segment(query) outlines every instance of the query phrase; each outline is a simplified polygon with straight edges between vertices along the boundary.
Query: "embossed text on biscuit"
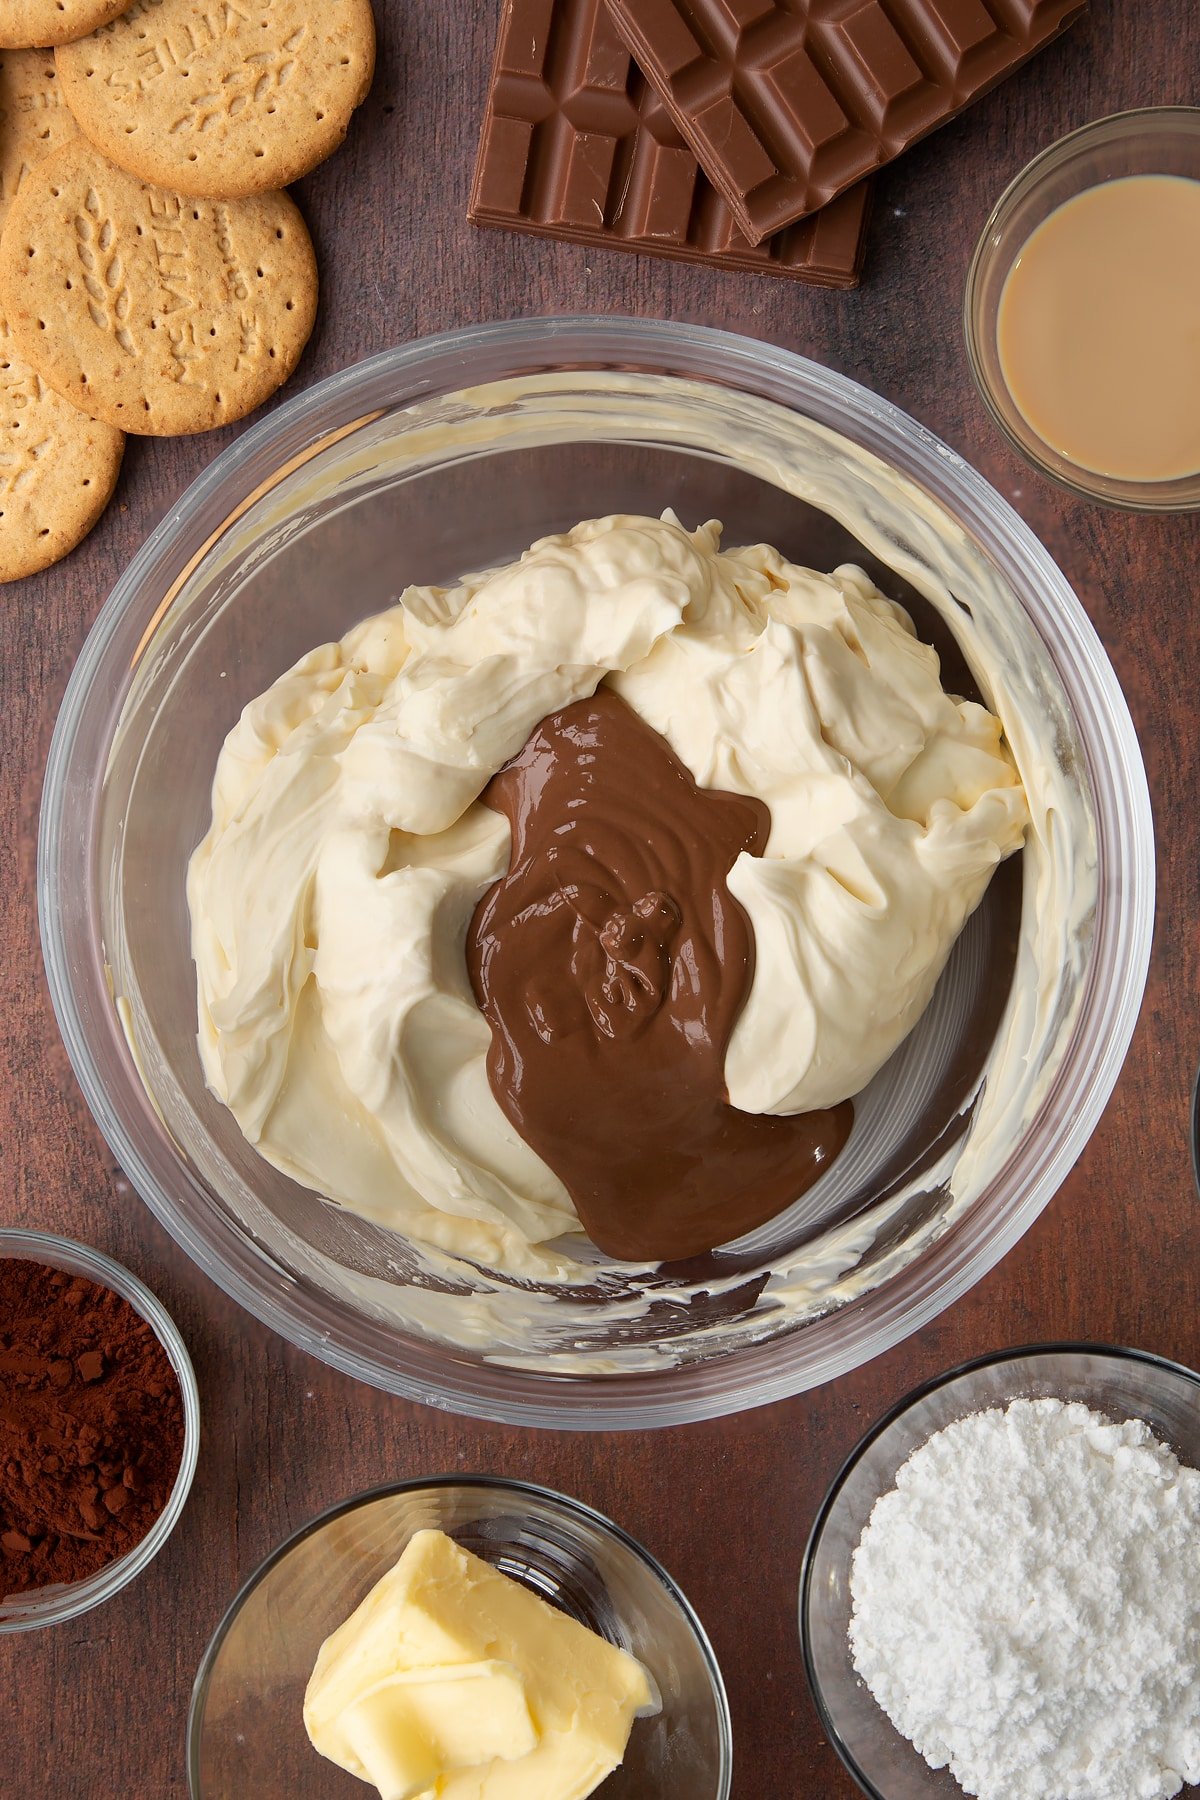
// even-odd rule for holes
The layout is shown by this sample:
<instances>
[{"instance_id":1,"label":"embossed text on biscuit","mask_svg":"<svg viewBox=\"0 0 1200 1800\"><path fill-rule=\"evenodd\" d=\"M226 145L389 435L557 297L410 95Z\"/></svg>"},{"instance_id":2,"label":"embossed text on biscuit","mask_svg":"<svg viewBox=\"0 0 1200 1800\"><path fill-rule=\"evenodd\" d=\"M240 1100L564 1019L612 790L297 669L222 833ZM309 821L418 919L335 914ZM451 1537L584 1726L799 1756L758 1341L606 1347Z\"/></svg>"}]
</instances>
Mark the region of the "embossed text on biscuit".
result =
<instances>
[{"instance_id":1,"label":"embossed text on biscuit","mask_svg":"<svg viewBox=\"0 0 1200 1800\"><path fill-rule=\"evenodd\" d=\"M159 309L165 316L191 308L195 303L191 292L186 239L182 217L182 202L179 196L165 191L147 190L146 198L151 222L149 234L161 298Z\"/></svg>"},{"instance_id":2,"label":"embossed text on biscuit","mask_svg":"<svg viewBox=\"0 0 1200 1800\"><path fill-rule=\"evenodd\" d=\"M143 41L133 55L134 70L120 66L105 73L105 84L115 93L136 94L170 71L182 68L186 71L188 63L212 46L236 36L242 27L251 23L250 16L230 0L222 0L170 32L151 38L145 31L137 34ZM127 28L120 36L127 35L129 23L138 16L135 9L115 24ZM108 32L115 35L114 26Z\"/></svg>"}]
</instances>

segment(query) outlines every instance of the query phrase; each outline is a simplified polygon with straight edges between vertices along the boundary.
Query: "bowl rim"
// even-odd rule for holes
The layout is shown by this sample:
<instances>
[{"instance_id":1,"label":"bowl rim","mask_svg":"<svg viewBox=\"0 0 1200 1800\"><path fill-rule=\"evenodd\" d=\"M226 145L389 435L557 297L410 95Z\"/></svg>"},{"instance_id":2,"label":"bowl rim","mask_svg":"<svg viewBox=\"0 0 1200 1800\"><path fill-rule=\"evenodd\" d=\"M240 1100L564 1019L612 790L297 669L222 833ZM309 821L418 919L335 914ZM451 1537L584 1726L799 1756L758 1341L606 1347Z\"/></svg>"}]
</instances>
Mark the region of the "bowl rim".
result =
<instances>
[{"instance_id":1,"label":"bowl rim","mask_svg":"<svg viewBox=\"0 0 1200 1800\"><path fill-rule=\"evenodd\" d=\"M547 1501L573 1521L583 1522L616 1541L647 1568L678 1608L700 1649L716 1701L720 1755L716 1800L727 1800L731 1789L733 1741L732 1718L720 1664L704 1626L684 1592L658 1559L624 1528L589 1504L545 1485L522 1479L476 1473L444 1473L376 1485L326 1507L278 1543L243 1581L223 1613L204 1650L193 1681L186 1724L186 1760L189 1800L203 1800L199 1767L199 1738L208 1688L217 1657L244 1604L261 1583L296 1548L339 1518L377 1501L403 1495L457 1488L475 1489Z\"/></svg>"},{"instance_id":2,"label":"bowl rim","mask_svg":"<svg viewBox=\"0 0 1200 1800\"><path fill-rule=\"evenodd\" d=\"M1035 190L1051 166L1067 160L1084 141L1153 119L1164 123L1172 118L1195 135L1200 149L1200 105L1172 103L1123 109L1089 121L1047 144L1009 181L993 204L973 250L965 279L961 318L966 356L972 380L993 424L1026 465L1061 490L1116 511L1146 514L1182 513L1200 510L1200 471L1168 481L1142 484L1086 470L1060 452L1063 468L1057 468L1038 453L1040 440L1031 426L1025 439L1006 416L984 366L981 350L982 321L979 316L978 294L993 235L1004 215ZM1139 486L1164 489L1162 498L1138 497ZM1091 484L1099 480L1120 483L1120 492L1105 492ZM1172 488L1186 485L1191 494L1170 498Z\"/></svg>"},{"instance_id":3,"label":"bowl rim","mask_svg":"<svg viewBox=\"0 0 1200 1800\"><path fill-rule=\"evenodd\" d=\"M344 369L289 400L224 449L184 493L123 570L91 628L66 686L47 760L38 845L38 902L47 979L57 1019L86 1102L114 1155L157 1218L217 1285L260 1320L336 1368L406 1397L466 1414L555 1429L628 1429L719 1416L769 1403L836 1377L905 1338L946 1308L997 1263L1051 1199L1094 1129L1116 1082L1141 1008L1154 926L1154 829L1145 769L1127 702L1096 630L1066 577L1023 519L970 464L902 410L847 377L770 343L703 326L621 316L568 315L488 323L416 339ZM796 1369L774 1347L769 1368L757 1343L713 1363L588 1379L503 1368L508 1387L483 1393L477 1367L440 1364L436 1383L418 1366L365 1347L337 1304L299 1282L223 1215L189 1213L157 1175L151 1156L111 1099L76 996L59 903L65 840L60 822L80 724L97 678L145 584L172 555L181 567L205 506L225 488L230 507L254 487L255 456L278 463L299 442L324 444L343 415L361 417L370 383L387 382L396 408L479 380L473 357L507 356L506 369L586 372L624 366L760 395L770 381L774 406L800 413L894 466L972 536L991 531L991 557L1023 564L1028 591L1019 602L1063 679L1063 658L1073 674L1072 711L1087 718L1087 769L1098 801L1097 827L1122 869L1120 892L1099 896L1115 946L1102 984L1093 953L1080 1007L1046 1102L1069 1080L1070 1124L1034 1148L1035 1120L1004 1170L1010 1194L965 1245L961 1218L907 1268L922 1271L901 1302L888 1279L836 1310L855 1327ZM1109 798L1098 775L1111 770Z\"/></svg>"},{"instance_id":4,"label":"bowl rim","mask_svg":"<svg viewBox=\"0 0 1200 1800\"><path fill-rule=\"evenodd\" d=\"M132 1548L85 1579L72 1583L58 1583L0 1599L0 1637L70 1621L113 1597L143 1572L171 1535L186 1505L198 1462L200 1437L199 1389L190 1356L177 1326L157 1296L132 1272L105 1252L62 1235L33 1228L0 1227L0 1259L10 1256L58 1267L55 1257L67 1259L72 1271L120 1294L149 1325L167 1355L180 1386L183 1410L184 1438L180 1464L168 1500L143 1537Z\"/></svg>"},{"instance_id":5,"label":"bowl rim","mask_svg":"<svg viewBox=\"0 0 1200 1800\"><path fill-rule=\"evenodd\" d=\"M798 1625L806 1679L822 1730L848 1773L868 1800L890 1800L861 1768L843 1738L827 1702L814 1665L808 1621L815 1560L825 1530L845 1484L867 1451L900 1419L923 1400L964 1377L1011 1362L1070 1355L1087 1355L1169 1371L1200 1390L1200 1373L1171 1358L1129 1346L1089 1340L1046 1340L1001 1349L977 1355L921 1382L898 1399L867 1430L844 1459L825 1492L806 1541L798 1588Z\"/></svg>"}]
</instances>

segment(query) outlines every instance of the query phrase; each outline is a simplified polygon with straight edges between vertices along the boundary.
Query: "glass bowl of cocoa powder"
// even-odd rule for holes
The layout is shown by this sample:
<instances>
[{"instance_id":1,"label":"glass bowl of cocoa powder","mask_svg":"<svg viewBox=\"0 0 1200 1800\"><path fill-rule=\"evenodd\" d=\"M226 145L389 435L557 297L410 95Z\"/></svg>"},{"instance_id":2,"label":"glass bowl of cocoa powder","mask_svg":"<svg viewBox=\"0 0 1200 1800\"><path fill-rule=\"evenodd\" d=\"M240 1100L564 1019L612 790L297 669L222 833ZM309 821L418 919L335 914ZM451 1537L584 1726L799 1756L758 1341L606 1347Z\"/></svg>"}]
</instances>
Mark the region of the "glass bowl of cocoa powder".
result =
<instances>
[{"instance_id":1,"label":"glass bowl of cocoa powder","mask_svg":"<svg viewBox=\"0 0 1200 1800\"><path fill-rule=\"evenodd\" d=\"M129 1271L99 1251L54 1234L5 1228L0 1231L0 1635L73 1619L113 1596L144 1570L174 1529L189 1494L198 1456L200 1424L198 1388L187 1349L174 1323L155 1296Z\"/></svg>"}]
</instances>

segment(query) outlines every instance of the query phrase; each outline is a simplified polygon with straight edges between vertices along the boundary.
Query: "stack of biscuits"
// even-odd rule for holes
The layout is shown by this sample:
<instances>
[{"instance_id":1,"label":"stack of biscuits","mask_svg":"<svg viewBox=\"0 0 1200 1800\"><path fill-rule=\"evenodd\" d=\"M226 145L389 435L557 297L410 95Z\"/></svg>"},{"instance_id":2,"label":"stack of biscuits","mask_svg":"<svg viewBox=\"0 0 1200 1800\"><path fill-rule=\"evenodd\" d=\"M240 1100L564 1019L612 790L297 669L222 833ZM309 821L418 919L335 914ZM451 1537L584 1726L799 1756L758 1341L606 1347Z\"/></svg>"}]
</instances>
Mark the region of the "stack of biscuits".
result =
<instances>
[{"instance_id":1,"label":"stack of biscuits","mask_svg":"<svg viewBox=\"0 0 1200 1800\"><path fill-rule=\"evenodd\" d=\"M202 431L237 420L264 401L293 371L314 324L318 283L312 245L302 217L284 189L337 148L372 80L376 33L368 0L4 0L0 11L0 583L29 575L69 553L97 521L115 486L126 434L169 435Z\"/></svg>"}]
</instances>

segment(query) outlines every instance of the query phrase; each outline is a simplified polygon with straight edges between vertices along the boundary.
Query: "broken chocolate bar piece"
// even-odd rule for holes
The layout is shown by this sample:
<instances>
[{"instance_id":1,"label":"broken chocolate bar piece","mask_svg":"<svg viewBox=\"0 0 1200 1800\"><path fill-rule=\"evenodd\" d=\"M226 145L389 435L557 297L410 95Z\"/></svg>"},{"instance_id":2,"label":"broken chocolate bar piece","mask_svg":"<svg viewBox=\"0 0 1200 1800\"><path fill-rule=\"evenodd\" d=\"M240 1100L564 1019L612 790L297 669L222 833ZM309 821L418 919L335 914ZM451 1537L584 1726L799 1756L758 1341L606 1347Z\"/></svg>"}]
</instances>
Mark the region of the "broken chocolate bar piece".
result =
<instances>
[{"instance_id":1,"label":"broken chocolate bar piece","mask_svg":"<svg viewBox=\"0 0 1200 1800\"><path fill-rule=\"evenodd\" d=\"M626 44L749 242L756 243L819 208L961 111L1061 32L1084 8L1085 0L611 0L611 9Z\"/></svg>"},{"instance_id":2,"label":"broken chocolate bar piece","mask_svg":"<svg viewBox=\"0 0 1200 1800\"><path fill-rule=\"evenodd\" d=\"M641 75L618 33L605 0L506 0L469 210L471 221L592 245L655 253L719 268L769 272L828 287L854 287L860 271L869 198L868 183L860 184L813 217L754 246L743 237L724 202L704 177L661 102Z\"/></svg>"}]
</instances>

